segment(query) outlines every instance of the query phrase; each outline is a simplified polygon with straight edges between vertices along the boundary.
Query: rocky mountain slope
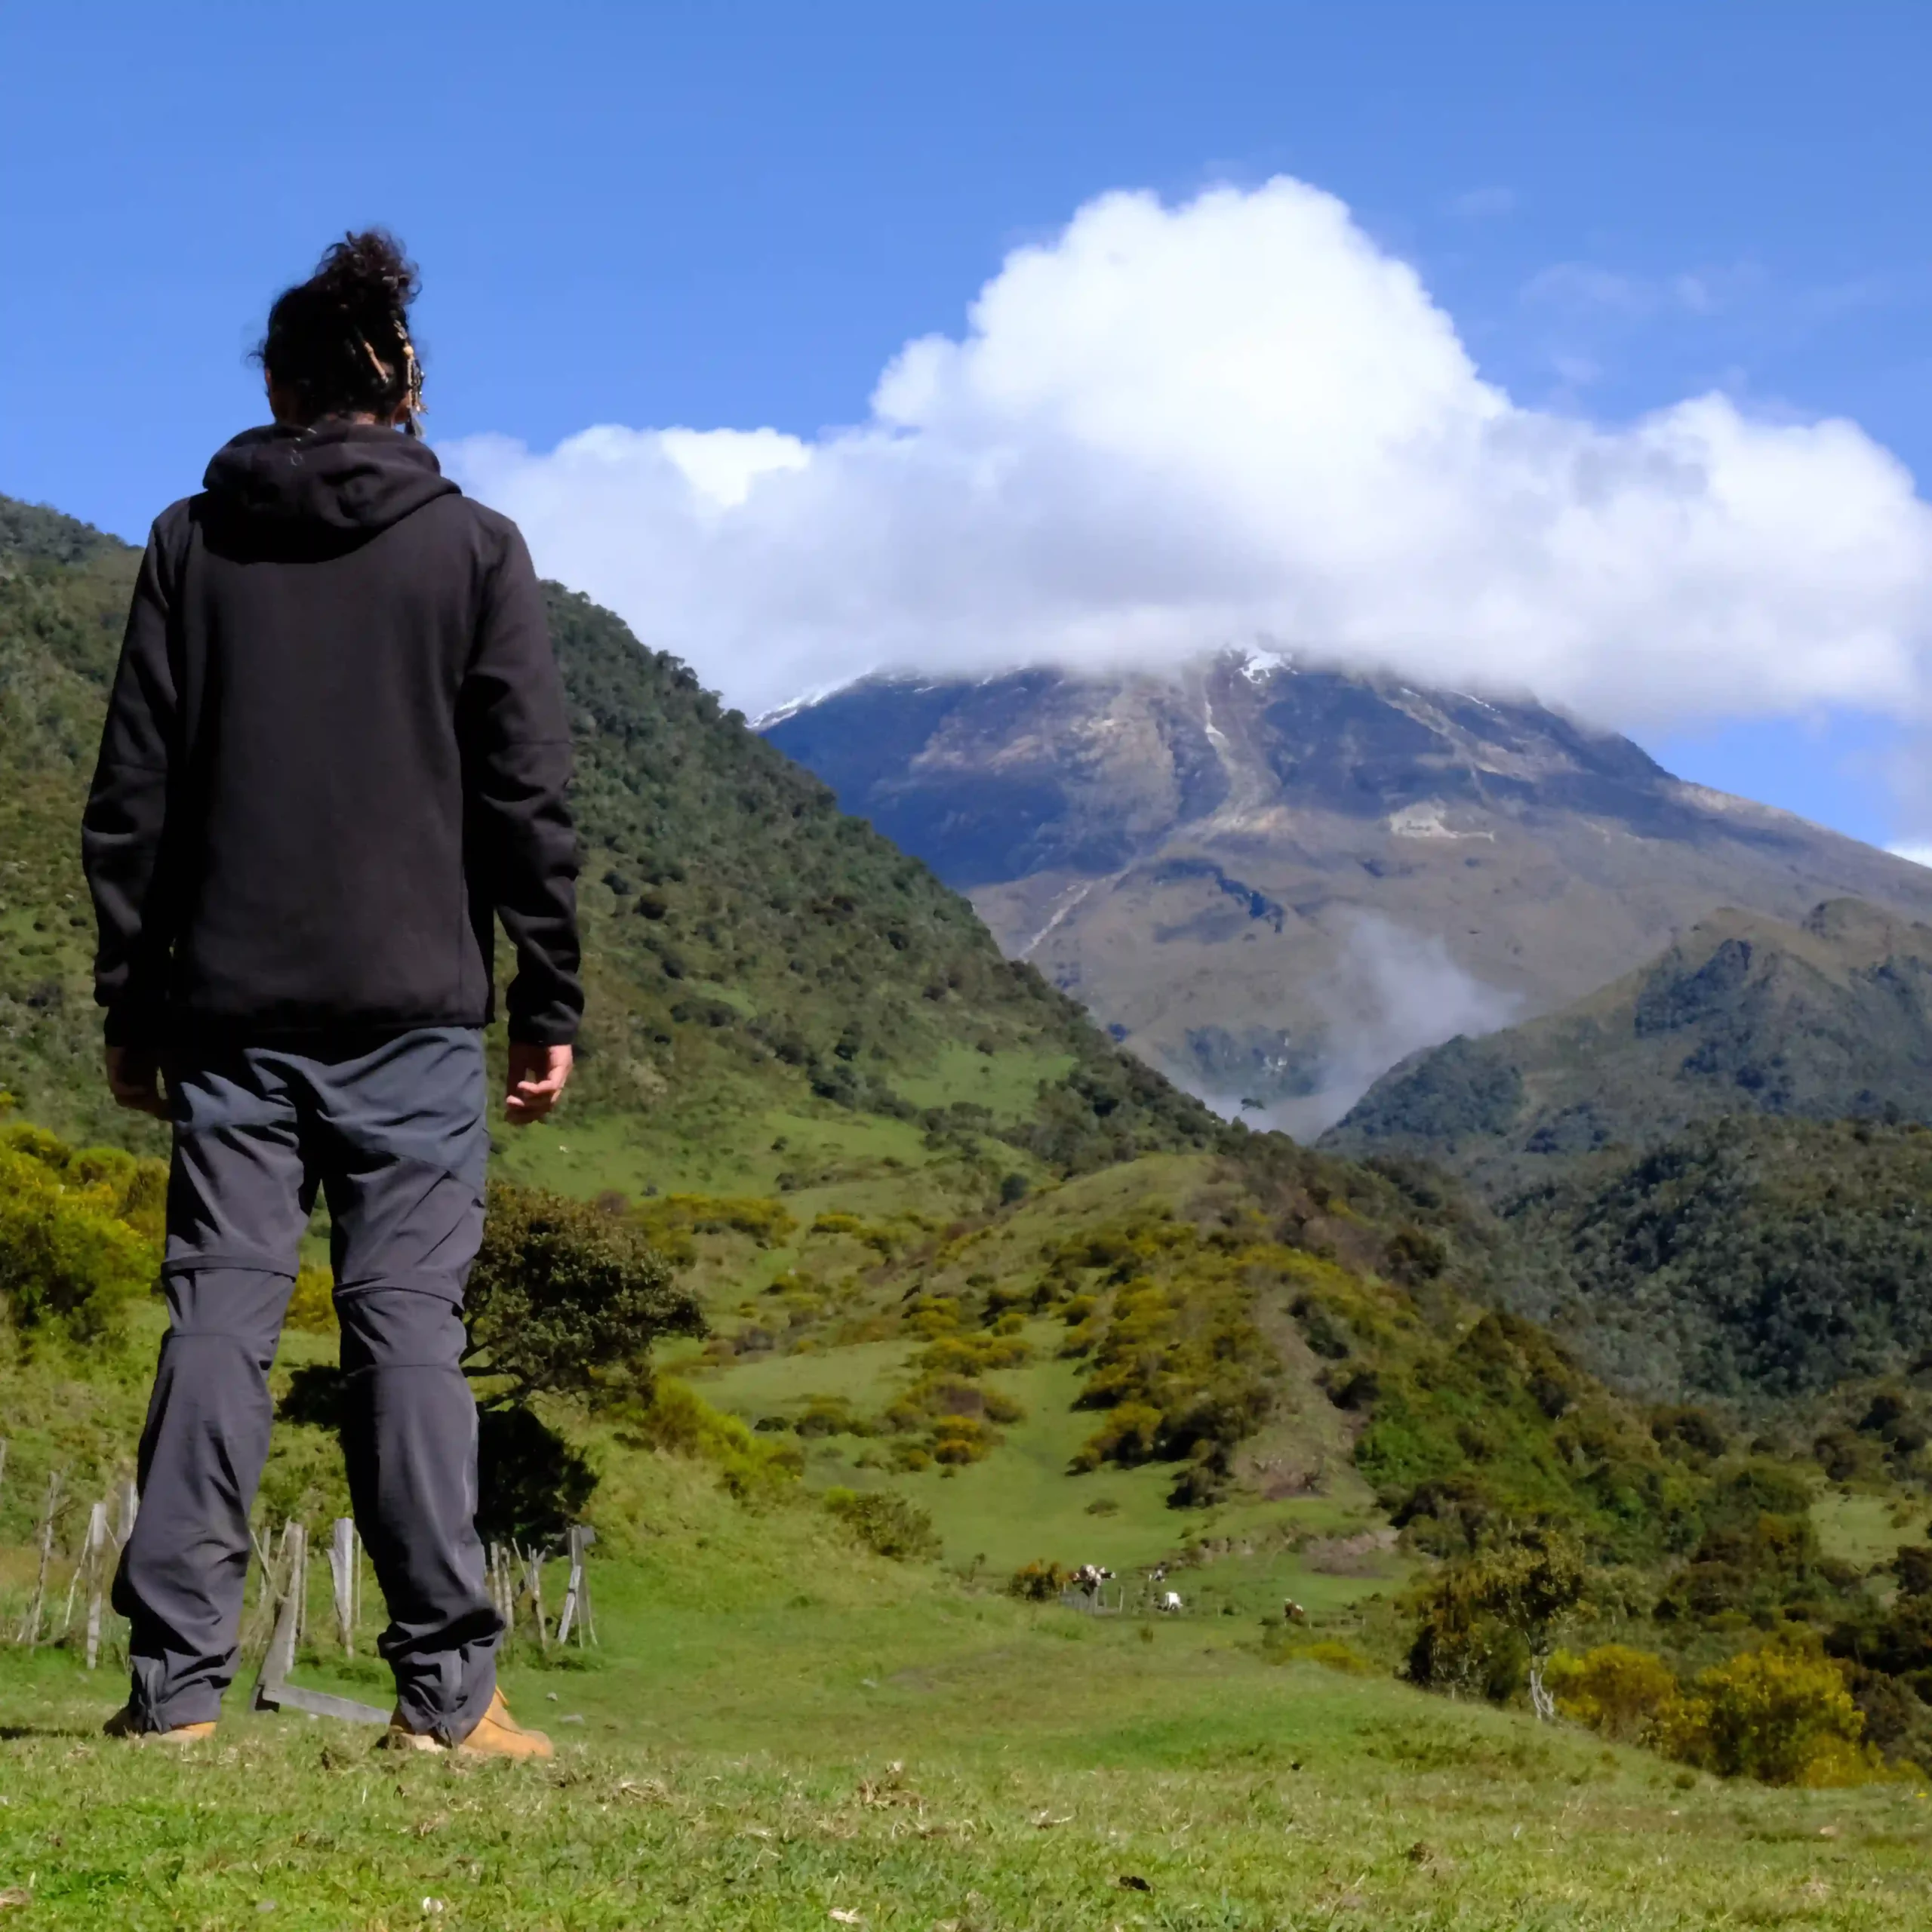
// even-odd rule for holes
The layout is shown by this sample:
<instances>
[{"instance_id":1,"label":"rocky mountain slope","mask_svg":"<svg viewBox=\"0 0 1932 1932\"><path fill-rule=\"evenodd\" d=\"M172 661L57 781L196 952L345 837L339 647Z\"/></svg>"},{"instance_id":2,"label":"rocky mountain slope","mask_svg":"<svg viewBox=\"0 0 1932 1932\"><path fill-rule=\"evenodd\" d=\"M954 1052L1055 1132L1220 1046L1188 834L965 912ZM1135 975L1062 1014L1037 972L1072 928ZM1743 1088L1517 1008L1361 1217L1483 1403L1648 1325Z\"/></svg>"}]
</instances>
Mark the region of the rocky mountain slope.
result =
<instances>
[{"instance_id":1,"label":"rocky mountain slope","mask_svg":"<svg viewBox=\"0 0 1932 1932\"><path fill-rule=\"evenodd\" d=\"M830 784L841 801L968 895L1008 955L1032 962L1150 1063L1232 1108L1247 1100L1297 1133L1327 1125L1385 1069L1423 1046L1558 1008L1644 961L1721 906L1795 921L1823 897L1850 894L1914 918L1932 918L1932 872L1776 811L1677 780L1626 739L1589 730L1548 709L1298 667L1266 654L1225 654L1173 678L1020 672L977 682L869 679L764 722L768 737Z\"/></svg>"},{"instance_id":2,"label":"rocky mountain slope","mask_svg":"<svg viewBox=\"0 0 1932 1932\"><path fill-rule=\"evenodd\" d=\"M1826 1121L1856 1116L1932 1121L1932 930L1853 900L1823 903L1797 926L1728 909L1697 924L1654 961L1557 1012L1477 1040L1460 1038L1422 1054L1383 1077L1327 1137L1327 1145L1358 1155L1392 1149L1423 1155L1478 1177L1489 1186L1534 1180L1543 1165L1612 1146L1651 1146L1699 1120L1749 1113Z\"/></svg>"}]
</instances>

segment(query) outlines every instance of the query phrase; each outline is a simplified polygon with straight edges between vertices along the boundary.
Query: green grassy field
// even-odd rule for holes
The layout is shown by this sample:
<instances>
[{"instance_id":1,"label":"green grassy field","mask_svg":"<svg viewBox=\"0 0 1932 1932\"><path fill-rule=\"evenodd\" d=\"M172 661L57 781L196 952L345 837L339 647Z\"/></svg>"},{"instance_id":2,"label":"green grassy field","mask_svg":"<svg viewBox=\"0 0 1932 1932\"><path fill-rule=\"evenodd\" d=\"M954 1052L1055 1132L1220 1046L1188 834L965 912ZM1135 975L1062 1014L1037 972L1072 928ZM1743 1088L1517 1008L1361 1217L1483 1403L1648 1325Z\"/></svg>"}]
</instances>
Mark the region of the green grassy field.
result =
<instances>
[{"instance_id":1,"label":"green grassy field","mask_svg":"<svg viewBox=\"0 0 1932 1932\"><path fill-rule=\"evenodd\" d=\"M778 1548L755 1559L752 1518L721 1547L667 1534L659 1556L601 1566L596 1668L509 1672L515 1705L560 1740L558 1761L537 1770L374 1754L368 1730L314 1721L238 1715L183 1756L97 1737L116 1687L54 1654L0 1653L0 1900L23 1927L379 1928L831 1927L1486 1928L1908 1927L1932 1921L1932 1818L1914 1786L1805 1793L1723 1785L1526 1717L1432 1700L1390 1681L1264 1660L1254 1623L1221 1616L1145 1623L1023 1607L866 1561L792 1574L808 1545L768 1524Z\"/></svg>"},{"instance_id":2,"label":"green grassy field","mask_svg":"<svg viewBox=\"0 0 1932 1932\"><path fill-rule=\"evenodd\" d=\"M1890 1559L1903 1544L1924 1540L1926 1510L1921 1500L1911 1497L1830 1490L1819 1498L1810 1512L1826 1552L1866 1568Z\"/></svg>"},{"instance_id":3,"label":"green grassy field","mask_svg":"<svg viewBox=\"0 0 1932 1932\"><path fill-rule=\"evenodd\" d=\"M1060 1331L1051 1322L1029 1324L1040 1357L1026 1367L988 1374L986 1383L1023 1405L1026 1420L1004 1428L1003 1443L986 1462L954 1469L891 1472L866 1464L877 1445L866 1438L825 1438L808 1450L806 1478L814 1486L894 1489L929 1512L944 1543L946 1561L958 1568L977 1563L999 1576L1036 1558L1097 1561L1118 1570L1155 1563L1191 1542L1278 1546L1302 1536L1345 1536L1380 1521L1365 1485L1343 1469L1327 1494L1269 1504L1247 1497L1184 1515L1167 1506L1173 1470L1158 1463L1070 1475L1069 1460L1095 1424L1093 1414L1072 1407L1080 1386L1077 1366L1052 1354ZM811 1395L842 1397L862 1409L878 1407L904 1371L915 1344L891 1342L848 1346L823 1354L757 1356L701 1381L706 1398L749 1422L795 1409ZM1289 1559L1279 1567L1280 1590L1305 1602L1336 1598L1335 1583ZM1371 1567L1370 1577L1384 1580L1402 1573L1392 1561Z\"/></svg>"}]
</instances>

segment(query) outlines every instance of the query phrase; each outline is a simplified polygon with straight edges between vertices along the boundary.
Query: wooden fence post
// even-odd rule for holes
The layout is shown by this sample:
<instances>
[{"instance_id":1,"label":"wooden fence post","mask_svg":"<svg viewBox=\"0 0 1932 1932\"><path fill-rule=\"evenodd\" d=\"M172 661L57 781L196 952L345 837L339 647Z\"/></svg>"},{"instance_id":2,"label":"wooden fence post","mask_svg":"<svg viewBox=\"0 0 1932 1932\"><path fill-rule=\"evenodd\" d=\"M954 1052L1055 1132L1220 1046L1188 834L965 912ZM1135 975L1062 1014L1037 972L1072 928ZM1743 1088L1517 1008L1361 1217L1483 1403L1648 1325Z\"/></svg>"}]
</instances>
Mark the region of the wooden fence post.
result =
<instances>
[{"instance_id":1,"label":"wooden fence post","mask_svg":"<svg viewBox=\"0 0 1932 1932\"><path fill-rule=\"evenodd\" d=\"M570 1565L566 1595L557 1627L557 1639L560 1644L567 1641L574 1623L577 1629L579 1647L583 1648L587 1632L592 1642L595 1639L584 1561L585 1550L596 1540L595 1530L583 1526L573 1526L567 1534L567 1549Z\"/></svg>"},{"instance_id":2,"label":"wooden fence post","mask_svg":"<svg viewBox=\"0 0 1932 1932\"><path fill-rule=\"evenodd\" d=\"M49 1472L46 1496L38 1539L39 1549L36 1583L19 1641L30 1647L37 1646L53 1545L54 1524L62 1481L59 1471Z\"/></svg>"},{"instance_id":3,"label":"wooden fence post","mask_svg":"<svg viewBox=\"0 0 1932 1932\"><path fill-rule=\"evenodd\" d=\"M508 1553L503 1545L493 1542L488 1547L488 1558L489 1585L493 1602L504 1623L506 1635L513 1635L515 1619L515 1587Z\"/></svg>"},{"instance_id":4,"label":"wooden fence post","mask_svg":"<svg viewBox=\"0 0 1932 1932\"><path fill-rule=\"evenodd\" d=\"M57 1641L65 1638L72 1626L75 1604L84 1580L94 1586L99 1556L108 1543L107 1512L105 1501L91 1505L84 1542L74 1564Z\"/></svg>"},{"instance_id":5,"label":"wooden fence post","mask_svg":"<svg viewBox=\"0 0 1932 1932\"><path fill-rule=\"evenodd\" d=\"M308 1581L308 1551L306 1525L297 1522L290 1525L291 1575L295 1601L294 1642L298 1646L307 1632Z\"/></svg>"},{"instance_id":6,"label":"wooden fence post","mask_svg":"<svg viewBox=\"0 0 1932 1932\"><path fill-rule=\"evenodd\" d=\"M540 1653L547 1654L549 1637L542 1596L542 1573L543 1558L540 1545L532 1545L527 1555L526 1586L531 1597L537 1630Z\"/></svg>"},{"instance_id":7,"label":"wooden fence post","mask_svg":"<svg viewBox=\"0 0 1932 1932\"><path fill-rule=\"evenodd\" d=\"M111 1568L112 1541L109 1526L107 1504L104 1501L92 1506L83 1563L89 1572L85 1632L85 1666L90 1672L97 1667L100 1642L103 1601L108 1571Z\"/></svg>"},{"instance_id":8,"label":"wooden fence post","mask_svg":"<svg viewBox=\"0 0 1932 1932\"><path fill-rule=\"evenodd\" d=\"M356 1534L352 1519L339 1518L334 1524L329 1556L334 1601L340 1638L345 1656L353 1656L355 1570L356 1564Z\"/></svg>"}]
</instances>

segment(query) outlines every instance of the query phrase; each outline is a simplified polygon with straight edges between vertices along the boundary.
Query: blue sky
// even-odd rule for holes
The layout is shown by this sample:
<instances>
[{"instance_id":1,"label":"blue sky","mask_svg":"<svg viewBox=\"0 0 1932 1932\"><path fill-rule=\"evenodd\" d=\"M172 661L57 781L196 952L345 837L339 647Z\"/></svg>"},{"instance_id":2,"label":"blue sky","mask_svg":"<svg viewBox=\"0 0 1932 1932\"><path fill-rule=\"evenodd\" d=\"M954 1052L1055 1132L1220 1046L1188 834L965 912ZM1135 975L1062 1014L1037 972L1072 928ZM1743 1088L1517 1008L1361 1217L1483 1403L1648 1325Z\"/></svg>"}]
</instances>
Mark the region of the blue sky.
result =
<instances>
[{"instance_id":1,"label":"blue sky","mask_svg":"<svg viewBox=\"0 0 1932 1932\"><path fill-rule=\"evenodd\" d=\"M1922 479L1932 466L1932 271L1921 206L1932 140L1923 105L1932 9L1887 4L1251 5L700 6L128 8L14 2L0 17L0 491L50 502L133 537L163 503L192 488L213 445L260 414L245 356L270 297L347 223L389 222L423 260L435 436L507 435L541 451L594 423L776 429L803 439L863 419L880 373L910 340L963 332L968 305L1015 247L1050 241L1097 195L1140 188L1177 205L1217 182L1252 188L1284 174L1338 195L1379 249L1414 265L1484 377L1524 407L1613 425L1714 389L1761 417L1847 414ZM1766 721L1653 721L1639 734L1675 768L1879 839L1932 830L1899 765L1915 740L1900 722L1823 703Z\"/></svg>"}]
</instances>

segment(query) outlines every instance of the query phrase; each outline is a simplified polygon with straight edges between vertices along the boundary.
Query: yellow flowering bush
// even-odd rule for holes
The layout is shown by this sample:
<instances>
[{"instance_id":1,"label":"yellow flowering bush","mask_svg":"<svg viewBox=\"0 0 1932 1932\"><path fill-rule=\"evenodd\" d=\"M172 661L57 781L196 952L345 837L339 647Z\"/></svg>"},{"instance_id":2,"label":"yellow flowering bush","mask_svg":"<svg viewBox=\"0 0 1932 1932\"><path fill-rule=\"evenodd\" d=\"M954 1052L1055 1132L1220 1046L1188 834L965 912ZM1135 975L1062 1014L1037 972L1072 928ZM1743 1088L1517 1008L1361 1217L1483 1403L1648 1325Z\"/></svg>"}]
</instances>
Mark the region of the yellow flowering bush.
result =
<instances>
[{"instance_id":1,"label":"yellow flowering bush","mask_svg":"<svg viewBox=\"0 0 1932 1932\"><path fill-rule=\"evenodd\" d=\"M1661 1658L1628 1645L1611 1644L1597 1647L1580 1656L1561 1650L1551 1657L1544 1679L1563 1715L1620 1742L1647 1742L1666 1713L1674 1712L1681 1698L1676 1677Z\"/></svg>"},{"instance_id":2,"label":"yellow flowering bush","mask_svg":"<svg viewBox=\"0 0 1932 1932\"><path fill-rule=\"evenodd\" d=\"M94 1343L117 1336L127 1307L149 1290L156 1275L157 1242L146 1228L157 1219L158 1165L112 1150L73 1150L41 1131L17 1127L0 1138L0 1308L20 1333L61 1332L75 1342Z\"/></svg>"}]
</instances>

